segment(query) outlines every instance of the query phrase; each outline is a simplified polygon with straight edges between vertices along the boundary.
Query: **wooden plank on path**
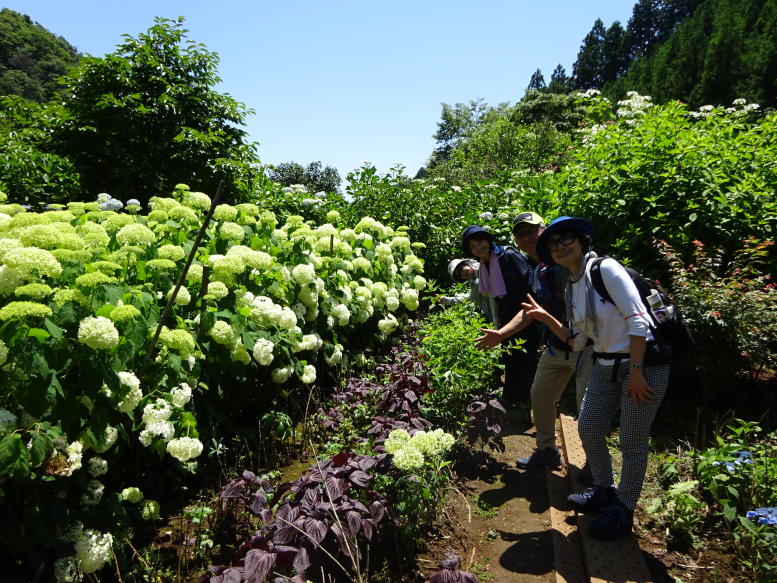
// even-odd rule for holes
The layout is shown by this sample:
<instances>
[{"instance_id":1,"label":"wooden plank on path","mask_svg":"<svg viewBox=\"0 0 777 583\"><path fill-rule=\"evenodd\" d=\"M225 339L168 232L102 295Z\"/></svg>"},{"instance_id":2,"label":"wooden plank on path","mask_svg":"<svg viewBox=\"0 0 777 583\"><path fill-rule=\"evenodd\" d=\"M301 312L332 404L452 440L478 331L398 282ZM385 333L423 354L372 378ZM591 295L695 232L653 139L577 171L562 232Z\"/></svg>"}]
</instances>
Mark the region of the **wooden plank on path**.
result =
<instances>
[{"instance_id":1,"label":"wooden plank on path","mask_svg":"<svg viewBox=\"0 0 777 583\"><path fill-rule=\"evenodd\" d=\"M582 546L587 572L591 583L648 583L652 581L640 549L634 536L622 537L613 541L600 541L589 537L587 527L592 517L579 514L577 520L578 533ZM585 488L577 479L585 460L585 456L577 430L577 422L570 417L561 415L562 438L568 469L568 474L573 491L578 492Z\"/></svg>"},{"instance_id":2,"label":"wooden plank on path","mask_svg":"<svg viewBox=\"0 0 777 583\"><path fill-rule=\"evenodd\" d=\"M582 550L575 519L575 513L567 507L566 497L569 493L569 485L565 469L561 468L548 472L548 487L554 551L556 583L588 583Z\"/></svg>"}]
</instances>

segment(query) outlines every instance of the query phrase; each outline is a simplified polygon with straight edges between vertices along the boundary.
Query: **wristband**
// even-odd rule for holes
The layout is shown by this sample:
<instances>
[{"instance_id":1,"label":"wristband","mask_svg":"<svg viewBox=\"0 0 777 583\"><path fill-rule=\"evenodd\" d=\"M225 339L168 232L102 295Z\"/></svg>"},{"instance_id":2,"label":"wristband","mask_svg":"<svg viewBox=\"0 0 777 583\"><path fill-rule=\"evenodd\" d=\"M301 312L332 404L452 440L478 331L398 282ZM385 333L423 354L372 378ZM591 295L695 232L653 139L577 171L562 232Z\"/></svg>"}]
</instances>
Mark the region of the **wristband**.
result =
<instances>
[{"instance_id":1,"label":"wristband","mask_svg":"<svg viewBox=\"0 0 777 583\"><path fill-rule=\"evenodd\" d=\"M634 361L630 362L630 369L633 370L642 371L643 367L643 364L639 362L632 362Z\"/></svg>"}]
</instances>

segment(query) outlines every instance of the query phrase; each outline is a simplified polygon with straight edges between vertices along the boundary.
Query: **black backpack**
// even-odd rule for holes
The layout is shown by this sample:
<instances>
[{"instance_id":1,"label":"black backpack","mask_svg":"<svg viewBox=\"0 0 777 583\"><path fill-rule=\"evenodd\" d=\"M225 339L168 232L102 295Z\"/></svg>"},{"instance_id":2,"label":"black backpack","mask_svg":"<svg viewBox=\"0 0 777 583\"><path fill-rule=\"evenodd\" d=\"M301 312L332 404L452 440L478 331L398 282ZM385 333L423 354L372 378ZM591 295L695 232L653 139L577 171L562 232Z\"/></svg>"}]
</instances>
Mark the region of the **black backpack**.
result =
<instances>
[{"instance_id":1,"label":"black backpack","mask_svg":"<svg viewBox=\"0 0 777 583\"><path fill-rule=\"evenodd\" d=\"M650 317L652 323L651 328L657 343L667 345L671 348L672 360L686 360L691 358L695 342L690 330L683 318L678 306L674 304L661 287L653 285L638 272L630 267L622 266L626 271L636 286L646 312ZM593 260L590 272L593 286L606 302L615 303L606 288L601 273L601 263L606 257L600 257ZM654 312L647 299L656 290L663 303L663 318L659 319Z\"/></svg>"}]
</instances>

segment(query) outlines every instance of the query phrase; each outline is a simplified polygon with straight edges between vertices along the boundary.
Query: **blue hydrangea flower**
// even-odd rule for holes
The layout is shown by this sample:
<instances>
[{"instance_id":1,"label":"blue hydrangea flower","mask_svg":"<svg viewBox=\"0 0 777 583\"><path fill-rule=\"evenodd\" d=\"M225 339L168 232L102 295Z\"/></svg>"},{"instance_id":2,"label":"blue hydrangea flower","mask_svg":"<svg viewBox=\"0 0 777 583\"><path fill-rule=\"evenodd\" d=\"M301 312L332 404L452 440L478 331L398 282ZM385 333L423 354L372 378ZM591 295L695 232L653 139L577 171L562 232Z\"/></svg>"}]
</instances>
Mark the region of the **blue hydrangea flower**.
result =
<instances>
[{"instance_id":1,"label":"blue hydrangea flower","mask_svg":"<svg viewBox=\"0 0 777 583\"><path fill-rule=\"evenodd\" d=\"M777 526L777 507L763 507L746 512L746 518L753 520L756 520L759 525Z\"/></svg>"}]
</instances>

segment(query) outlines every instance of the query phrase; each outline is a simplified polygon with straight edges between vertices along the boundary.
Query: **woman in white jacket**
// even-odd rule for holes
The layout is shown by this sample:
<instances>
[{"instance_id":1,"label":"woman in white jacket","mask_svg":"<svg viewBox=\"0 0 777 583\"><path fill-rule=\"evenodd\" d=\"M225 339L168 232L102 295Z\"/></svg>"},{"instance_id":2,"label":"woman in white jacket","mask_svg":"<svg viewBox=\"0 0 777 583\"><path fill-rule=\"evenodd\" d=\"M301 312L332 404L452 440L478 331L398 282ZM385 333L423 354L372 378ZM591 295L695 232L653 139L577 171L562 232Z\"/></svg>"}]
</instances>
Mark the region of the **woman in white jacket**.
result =
<instances>
[{"instance_id":1,"label":"woman in white jacket","mask_svg":"<svg viewBox=\"0 0 777 583\"><path fill-rule=\"evenodd\" d=\"M647 466L649 429L666 391L669 375L668 355L646 361L646 355L653 355L655 344L651 329L651 319L630 276L616 260L607 257L601 263L601 273L604 284L614 303L606 302L593 286L590 273L592 259L597 256L590 250L593 229L589 221L581 218L559 217L550 223L537 241L537 252L544 263L566 266L571 275L566 291L568 323L561 323L545 311L530 296L524 306L526 315L544 323L559 337L575 348L592 338L596 358L581 407L578 423L579 434L597 486L580 494L572 494L567 498L571 507L580 512L601 512L600 516L589 524L590 535L602 539L610 539L629 534L632 528L633 512L640 494ZM606 440L612 421L620 408L620 448L623 453L623 464L620 482L616 488Z\"/></svg>"}]
</instances>

